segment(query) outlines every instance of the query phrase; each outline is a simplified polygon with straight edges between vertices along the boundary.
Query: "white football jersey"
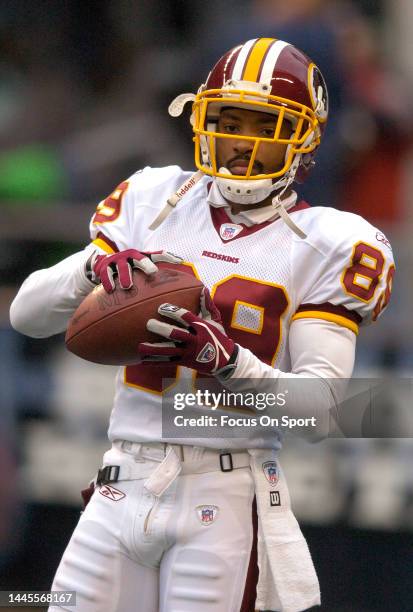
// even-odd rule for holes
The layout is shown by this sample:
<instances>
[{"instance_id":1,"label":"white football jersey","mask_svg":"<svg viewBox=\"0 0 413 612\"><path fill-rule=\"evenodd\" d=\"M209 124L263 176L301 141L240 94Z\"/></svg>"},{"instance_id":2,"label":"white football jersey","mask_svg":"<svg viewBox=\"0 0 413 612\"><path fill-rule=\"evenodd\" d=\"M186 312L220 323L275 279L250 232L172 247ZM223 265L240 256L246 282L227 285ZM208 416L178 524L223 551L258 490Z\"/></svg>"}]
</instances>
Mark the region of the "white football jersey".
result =
<instances>
[{"instance_id":1,"label":"white football jersey","mask_svg":"<svg viewBox=\"0 0 413 612\"><path fill-rule=\"evenodd\" d=\"M186 271L197 276L209 289L221 313L226 331L238 344L249 349L262 361L286 372L290 371L288 335L291 322L300 318L316 318L334 322L357 333L359 326L369 323L379 316L389 302L394 266L391 248L384 235L360 216L326 207L310 207L302 201L289 211L294 221L307 235L306 239L299 238L281 219L249 227L232 222L223 208L213 208L206 203L212 180L207 176L191 189L174 210L154 232L147 229L167 200L191 174L174 165L161 169L146 168L125 181L105 200L99 204L90 226L92 242L107 254L133 247L144 252L166 250L183 257ZM196 372L169 364L122 366L117 376L115 400L109 428L109 438L137 441L163 441L161 428L162 378L170 378L170 386L177 392L190 382L195 385ZM199 445L220 448L237 447L256 448L261 443L254 439L252 430L249 441L205 439L199 441ZM173 443L186 443L184 439L174 439ZM276 439L273 445L280 446Z\"/></svg>"}]
</instances>

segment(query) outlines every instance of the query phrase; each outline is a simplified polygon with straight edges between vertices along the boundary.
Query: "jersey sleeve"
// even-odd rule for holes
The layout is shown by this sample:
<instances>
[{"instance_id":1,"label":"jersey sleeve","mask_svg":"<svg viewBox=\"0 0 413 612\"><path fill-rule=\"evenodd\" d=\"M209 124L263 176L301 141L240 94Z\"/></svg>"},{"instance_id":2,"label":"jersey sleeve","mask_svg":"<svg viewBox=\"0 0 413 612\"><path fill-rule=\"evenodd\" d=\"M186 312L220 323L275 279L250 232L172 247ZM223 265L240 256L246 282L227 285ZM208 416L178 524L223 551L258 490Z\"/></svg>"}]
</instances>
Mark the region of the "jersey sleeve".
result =
<instances>
[{"instance_id":1,"label":"jersey sleeve","mask_svg":"<svg viewBox=\"0 0 413 612\"><path fill-rule=\"evenodd\" d=\"M319 235L310 235L311 244L306 245L313 251L307 257L309 277L303 283L305 288L302 292L292 320L307 318L325 319L348 328L357 334L360 325L366 325L378 319L389 303L395 267L390 243L379 230L360 217L334 210L333 218L323 219L321 214L318 227L320 231Z\"/></svg>"},{"instance_id":2,"label":"jersey sleeve","mask_svg":"<svg viewBox=\"0 0 413 612\"><path fill-rule=\"evenodd\" d=\"M137 172L128 179L120 183L110 195L99 203L90 223L90 232L92 243L104 253L110 254L130 248L143 249L148 229L151 223L165 205L166 201L192 173L183 171L179 166L168 166L161 168L155 168L147 167Z\"/></svg>"},{"instance_id":3,"label":"jersey sleeve","mask_svg":"<svg viewBox=\"0 0 413 612\"><path fill-rule=\"evenodd\" d=\"M135 174L131 178L122 182L115 188L113 192L98 204L90 223L90 235L93 244L108 255L129 248L133 222L133 211L135 195L137 188L137 179Z\"/></svg>"}]
</instances>

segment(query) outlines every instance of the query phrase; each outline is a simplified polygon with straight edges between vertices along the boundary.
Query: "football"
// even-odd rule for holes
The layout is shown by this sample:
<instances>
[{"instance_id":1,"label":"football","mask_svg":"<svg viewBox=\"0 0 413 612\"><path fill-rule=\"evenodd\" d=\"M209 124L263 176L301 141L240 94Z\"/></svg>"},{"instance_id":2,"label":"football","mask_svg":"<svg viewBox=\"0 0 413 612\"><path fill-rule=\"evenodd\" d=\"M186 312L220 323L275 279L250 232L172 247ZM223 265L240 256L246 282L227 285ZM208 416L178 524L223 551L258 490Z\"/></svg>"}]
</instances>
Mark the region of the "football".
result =
<instances>
[{"instance_id":1,"label":"football","mask_svg":"<svg viewBox=\"0 0 413 612\"><path fill-rule=\"evenodd\" d=\"M68 323L65 339L66 347L77 356L92 362L108 365L126 365L138 362L137 347L140 342L158 342L163 340L146 329L146 323L149 318L161 318L156 309L163 303L172 303L198 314L200 307L200 296L203 284L188 271L188 273L167 264L158 264L158 272L149 276L138 270L133 270L133 287L128 290L121 289L116 281L116 289L110 294L105 292L102 285L98 285L81 303Z\"/></svg>"}]
</instances>

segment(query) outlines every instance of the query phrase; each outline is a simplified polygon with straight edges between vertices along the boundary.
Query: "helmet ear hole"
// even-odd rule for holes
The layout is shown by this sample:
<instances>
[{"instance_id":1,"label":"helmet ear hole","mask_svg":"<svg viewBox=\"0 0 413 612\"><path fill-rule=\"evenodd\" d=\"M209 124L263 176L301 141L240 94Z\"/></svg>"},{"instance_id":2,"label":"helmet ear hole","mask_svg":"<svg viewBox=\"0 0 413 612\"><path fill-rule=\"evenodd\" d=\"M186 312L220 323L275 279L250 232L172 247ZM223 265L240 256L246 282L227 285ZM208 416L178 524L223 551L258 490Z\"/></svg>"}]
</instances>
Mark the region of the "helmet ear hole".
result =
<instances>
[{"instance_id":1,"label":"helmet ear hole","mask_svg":"<svg viewBox=\"0 0 413 612\"><path fill-rule=\"evenodd\" d=\"M304 183L309 174L311 170L316 164L314 157L315 157L315 151L305 154L301 156L300 164L297 171L295 178L296 182L300 184Z\"/></svg>"}]
</instances>

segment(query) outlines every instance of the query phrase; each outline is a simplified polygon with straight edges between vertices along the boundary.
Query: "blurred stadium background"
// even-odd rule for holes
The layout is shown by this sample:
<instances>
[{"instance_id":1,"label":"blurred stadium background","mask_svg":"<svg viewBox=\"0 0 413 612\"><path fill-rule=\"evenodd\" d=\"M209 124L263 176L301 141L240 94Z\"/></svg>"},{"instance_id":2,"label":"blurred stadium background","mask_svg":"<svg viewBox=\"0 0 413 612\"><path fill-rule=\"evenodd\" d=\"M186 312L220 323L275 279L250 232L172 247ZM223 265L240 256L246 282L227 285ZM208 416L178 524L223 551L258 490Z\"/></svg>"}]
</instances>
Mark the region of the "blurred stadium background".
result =
<instances>
[{"instance_id":1,"label":"blurred stadium background","mask_svg":"<svg viewBox=\"0 0 413 612\"><path fill-rule=\"evenodd\" d=\"M290 41L309 53L325 73L331 94L331 119L319 164L302 193L312 203L358 212L382 229L393 244L398 269L391 305L379 323L360 334L355 376L413 377L412 279L413 177L413 3L409 0L213 0L157 0L101 0L97 3L71 0L2 0L0 7L0 466L0 589L48 589L56 566L80 512L80 491L95 472L107 447L106 427L111 405L114 371L75 359L65 351L62 336L39 341L20 336L10 328L7 309L21 282L33 270L51 265L88 242L88 221L97 202L108 195L120 181L142 166L173 164L193 168L191 138L187 117L175 121L167 116L167 104L176 94L197 89L215 60L232 45L255 36L272 36ZM291 439L282 453L294 504L318 568L325 612L412 611L413 607L413 442L408 438L330 440L313 446ZM398 408L389 396L387 400L389 428L398 420Z\"/></svg>"}]
</instances>

